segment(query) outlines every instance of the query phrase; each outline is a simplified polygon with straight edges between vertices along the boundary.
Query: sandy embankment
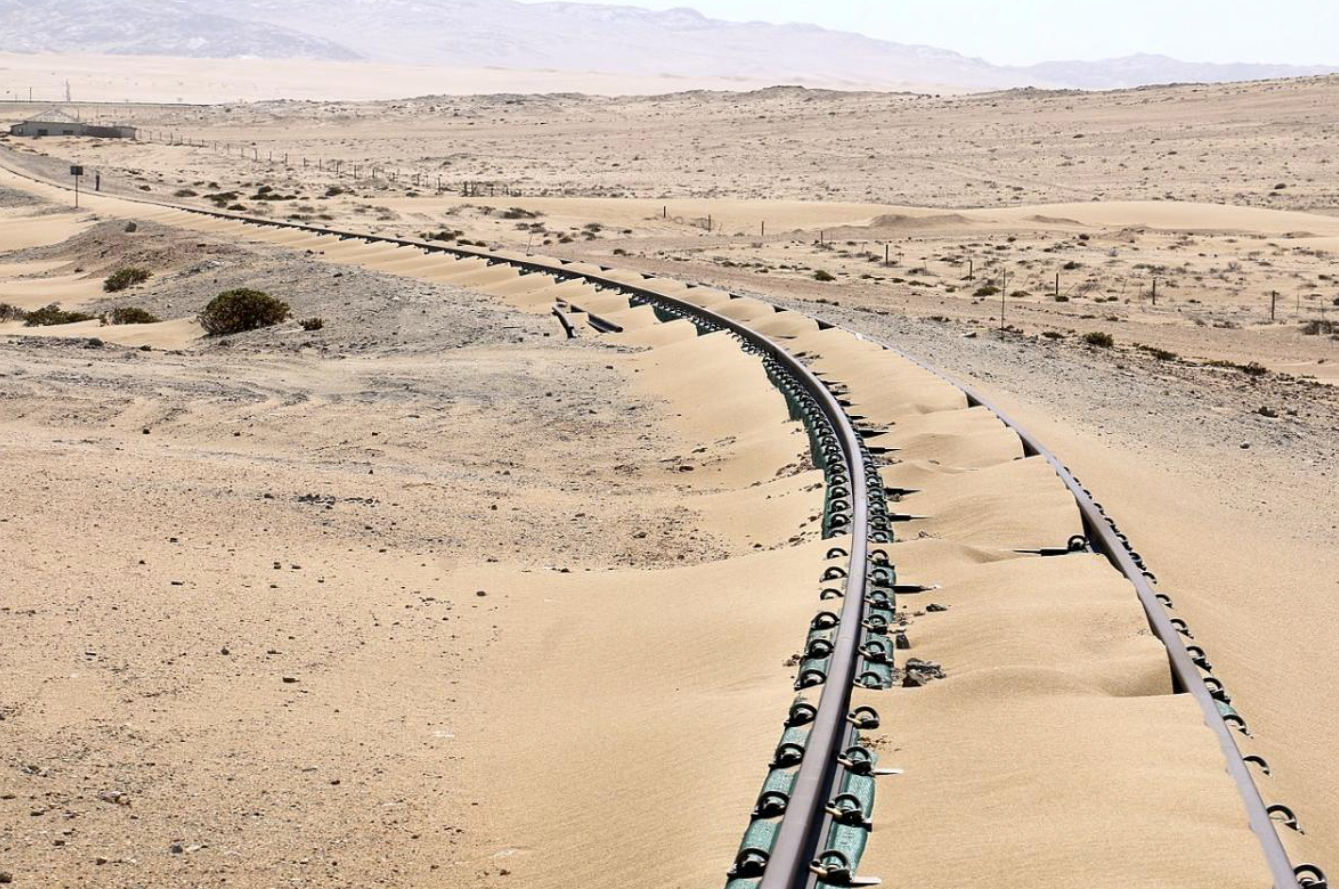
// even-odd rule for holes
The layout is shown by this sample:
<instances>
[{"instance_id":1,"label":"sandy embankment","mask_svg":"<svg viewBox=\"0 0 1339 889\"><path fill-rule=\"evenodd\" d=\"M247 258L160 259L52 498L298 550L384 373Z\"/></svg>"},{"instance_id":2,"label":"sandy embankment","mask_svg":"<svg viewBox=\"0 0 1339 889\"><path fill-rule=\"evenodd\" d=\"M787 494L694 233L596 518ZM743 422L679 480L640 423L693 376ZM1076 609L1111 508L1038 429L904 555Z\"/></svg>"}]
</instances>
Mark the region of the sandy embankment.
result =
<instances>
[{"instance_id":1,"label":"sandy embankment","mask_svg":"<svg viewBox=\"0 0 1339 889\"><path fill-rule=\"evenodd\" d=\"M1162 841L1211 885L1258 885L1260 864L1213 742L1188 699L1169 696L1165 654L1149 636L1132 591L1098 561L1084 557L1045 560L1015 556L1014 547L1061 545L1077 528L1077 513L1056 492L1060 483L1021 457L1017 439L981 410L968 410L954 389L848 335L766 319L819 369L849 388L855 411L892 429L884 438L899 447L888 480L915 478L922 491L904 502L928 517L905 526L919 537L890 548L904 581L934 583L932 598L949 612L907 615L914 656L940 662L949 678L876 696L889 728L875 743L908 772L882 788L867 873L914 873L926 885L1071 885L1075 873L1108 875L1112 885L1165 885L1182 875L1173 855L1146 857L1146 843ZM508 784L485 822L494 851L543 886L588 869L592 882L645 875L644 860L590 860L553 818L532 814L554 785L571 795L562 820L635 840L650 826L679 837L708 879L729 856L779 727L761 718L766 709L778 720L790 695L787 668L764 666L768 650L791 647L781 622L757 637L734 671L701 670L723 645L742 646L736 627L697 624L697 588L650 585L651 595L670 600L672 645L635 621L622 628L629 644L605 645L604 625L589 627L589 611L551 605L555 623L533 622L496 650L509 665L558 650L574 655L538 675L533 668L478 677L492 701L522 682L533 708L498 713L497 728L482 729L477 748L529 766L560 750L555 785ZM680 495L700 489L699 477L736 487L772 477L800 452L782 420L739 411L775 395L731 346L709 337L663 345L635 363L656 395L682 397L720 378L757 397L724 404L722 415L703 414L701 400L683 403L683 435L707 448ZM634 687L606 684L606 664L628 670L647 646L669 653L685 646L701 655L654 679L657 707L643 720L648 736L614 745L609 734L540 706L575 691L582 702L593 687L612 717L647 703ZM734 729L739 743L691 794L651 781L659 772L637 750L642 743L677 756L728 731L740 707L758 713ZM704 566L695 581L777 594L754 581L793 582L803 548L734 563L720 574ZM417 277L512 287L512 276L480 279L477 266L444 259L436 269L410 264ZM371 267L405 263L390 251L331 244L324 259ZM582 582L601 616L626 599L627 579L614 575L612 584ZM782 478L743 495L756 505L777 492L800 497L802 477ZM783 593L802 625L814 608L812 580ZM1040 752L1067 765L1001 777L1001 763L1033 762ZM610 783L565 765L585 758L612 765ZM1029 858L1026 867L1008 853L1047 844L1058 852L1056 860ZM608 819L613 793L632 810L644 805L649 818ZM1107 737L1128 738L1119 767L1104 755ZM736 525L719 530L737 546L761 542ZM667 820L661 801L680 812L691 798L706 810ZM649 792L617 780L618 771L648 776ZM662 864L668 879L698 866L676 859ZM741 672L746 686L722 698L719 685ZM500 787L491 770L475 773L479 792ZM613 315L633 316L613 300L591 306ZM989 758L975 744L981 725L990 728ZM626 339L653 341L652 327L638 327ZM942 789L956 780L964 792L945 802ZM784 510L810 527L796 498ZM682 737L688 712L704 729ZM754 318L760 310L742 301L730 309ZM733 518L750 513L747 502L719 513ZM943 869L944 845L957 850L950 871ZM1166 780L1145 781L1154 762ZM936 813L905 823L907 810ZM149 218L180 223L173 210ZM535 739L534 719L552 731ZM703 500L734 497L717 491Z\"/></svg>"}]
</instances>

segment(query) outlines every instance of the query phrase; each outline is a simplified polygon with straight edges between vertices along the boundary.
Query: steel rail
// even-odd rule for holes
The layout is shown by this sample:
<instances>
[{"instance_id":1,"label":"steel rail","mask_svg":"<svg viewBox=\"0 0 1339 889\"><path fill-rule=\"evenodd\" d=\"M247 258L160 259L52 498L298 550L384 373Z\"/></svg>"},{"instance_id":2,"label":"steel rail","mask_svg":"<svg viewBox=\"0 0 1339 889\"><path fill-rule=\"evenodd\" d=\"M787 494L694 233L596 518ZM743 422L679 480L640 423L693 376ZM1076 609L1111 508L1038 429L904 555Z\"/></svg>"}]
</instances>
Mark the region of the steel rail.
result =
<instances>
[{"instance_id":1,"label":"steel rail","mask_svg":"<svg viewBox=\"0 0 1339 889\"><path fill-rule=\"evenodd\" d=\"M567 266L576 262L558 259L556 264L410 239L347 231L188 206L131 195L111 195L114 199L254 225L300 230L320 235L394 245L499 263L565 280L577 278L654 303L662 303L731 332L780 363L809 394L839 435L852 488L853 517L846 589L830 669L793 792L758 889L797 889L815 882L808 863L821 844L821 831L829 819L824 805L839 770L837 758L848 730L847 716L859 658L860 625L868 579L868 495L860 436L831 390L799 360L765 336L732 319L675 296ZM1277 889L1302 889L1327 885L1322 871L1310 864L1293 865L1280 839L1274 822L1216 702L1143 570L1098 504L1061 461L1024 428L976 390L895 347L878 344L962 390L969 405L988 409L1020 437L1026 455L1044 458L1076 499L1091 544L1132 583L1153 631L1167 650L1175 690L1193 695L1208 726L1216 736ZM70 187L6 165L15 175L69 191ZM814 317L821 328L836 326Z\"/></svg>"}]
</instances>

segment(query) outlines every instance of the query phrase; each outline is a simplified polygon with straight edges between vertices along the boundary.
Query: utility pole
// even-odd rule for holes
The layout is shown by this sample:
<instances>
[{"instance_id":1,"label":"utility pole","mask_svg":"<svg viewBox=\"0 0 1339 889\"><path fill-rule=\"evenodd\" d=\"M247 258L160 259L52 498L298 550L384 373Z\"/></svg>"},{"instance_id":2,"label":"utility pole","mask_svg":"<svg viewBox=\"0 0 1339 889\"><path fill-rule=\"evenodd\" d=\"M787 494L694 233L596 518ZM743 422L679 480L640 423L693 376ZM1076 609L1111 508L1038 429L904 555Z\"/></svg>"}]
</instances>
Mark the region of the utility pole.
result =
<instances>
[{"instance_id":1,"label":"utility pole","mask_svg":"<svg viewBox=\"0 0 1339 889\"><path fill-rule=\"evenodd\" d=\"M969 257L969 271L968 280L974 280L974 260Z\"/></svg>"},{"instance_id":2,"label":"utility pole","mask_svg":"<svg viewBox=\"0 0 1339 889\"><path fill-rule=\"evenodd\" d=\"M70 103L72 101L71 92L71 88L70 83L67 78L65 81L65 99L66 103Z\"/></svg>"},{"instance_id":3,"label":"utility pole","mask_svg":"<svg viewBox=\"0 0 1339 889\"><path fill-rule=\"evenodd\" d=\"M1270 316L1271 322L1274 322L1276 318L1276 313L1277 291L1271 291L1271 307Z\"/></svg>"},{"instance_id":4,"label":"utility pole","mask_svg":"<svg viewBox=\"0 0 1339 889\"><path fill-rule=\"evenodd\" d=\"M1157 284L1159 279L1155 276L1152 280L1152 302L1153 306L1157 306Z\"/></svg>"},{"instance_id":5,"label":"utility pole","mask_svg":"<svg viewBox=\"0 0 1339 889\"><path fill-rule=\"evenodd\" d=\"M886 242L884 246L885 248L884 266L885 268L889 267L890 263L890 245Z\"/></svg>"},{"instance_id":6,"label":"utility pole","mask_svg":"<svg viewBox=\"0 0 1339 889\"><path fill-rule=\"evenodd\" d=\"M1007 270L1002 269L1001 274L1001 309L1000 330L1003 337L1005 332L1005 317L1007 289Z\"/></svg>"},{"instance_id":7,"label":"utility pole","mask_svg":"<svg viewBox=\"0 0 1339 889\"><path fill-rule=\"evenodd\" d=\"M1055 276L1055 285L1054 296L1058 299L1060 295L1060 274L1058 271Z\"/></svg>"}]
</instances>

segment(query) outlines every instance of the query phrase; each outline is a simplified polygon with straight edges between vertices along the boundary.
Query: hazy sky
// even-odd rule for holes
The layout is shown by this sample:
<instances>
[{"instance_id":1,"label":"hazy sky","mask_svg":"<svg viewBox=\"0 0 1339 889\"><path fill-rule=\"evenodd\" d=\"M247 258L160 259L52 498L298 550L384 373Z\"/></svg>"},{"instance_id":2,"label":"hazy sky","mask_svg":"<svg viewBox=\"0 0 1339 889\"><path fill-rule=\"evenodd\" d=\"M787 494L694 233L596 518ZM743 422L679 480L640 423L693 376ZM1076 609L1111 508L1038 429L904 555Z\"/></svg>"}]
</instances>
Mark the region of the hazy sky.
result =
<instances>
[{"instance_id":1,"label":"hazy sky","mask_svg":"<svg viewBox=\"0 0 1339 889\"><path fill-rule=\"evenodd\" d=\"M750 0L581 0L609 5L631 5L657 9L691 7L711 17L738 21L807 22L901 42L931 45L1004 64L1021 64L1060 59L1099 59L1142 52L1167 54L1189 61L1294 63L1308 65L1339 65L1339 0L1041 0Z\"/></svg>"}]
</instances>

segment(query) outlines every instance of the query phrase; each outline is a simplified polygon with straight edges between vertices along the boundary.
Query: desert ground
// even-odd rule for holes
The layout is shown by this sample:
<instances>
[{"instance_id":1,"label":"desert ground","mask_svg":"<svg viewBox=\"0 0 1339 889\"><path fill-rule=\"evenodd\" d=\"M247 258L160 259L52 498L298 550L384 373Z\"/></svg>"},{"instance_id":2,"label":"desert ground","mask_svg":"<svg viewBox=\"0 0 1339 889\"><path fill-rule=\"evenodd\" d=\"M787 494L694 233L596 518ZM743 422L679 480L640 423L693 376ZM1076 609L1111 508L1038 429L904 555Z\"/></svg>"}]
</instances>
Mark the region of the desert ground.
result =
<instances>
[{"instance_id":1,"label":"desert ground","mask_svg":"<svg viewBox=\"0 0 1339 889\"><path fill-rule=\"evenodd\" d=\"M1214 747L1183 697L1168 693L1164 654L1106 563L1017 557L1016 549L1065 541L1078 519L1047 472L919 369L867 350L886 342L982 390L1048 444L1117 519L1205 650L1250 728L1241 745L1271 763L1261 793L1296 810L1305 834L1279 827L1293 860L1339 866L1332 731L1339 696L1323 654L1336 640L1336 461L1339 456L1339 195L1330 174L1339 78L1087 94L1025 91L961 97L777 89L616 98L515 94L374 101L88 106L80 113L139 125L142 141L0 138L0 304L102 313L133 304L162 319L142 324L0 322L0 521L10 558L1 563L0 869L17 885L674 886L721 885L779 733L825 554L822 485L804 431L760 367L724 337L651 320L606 295L563 291L564 305L623 320L623 333L569 337L549 311L557 296L397 250L279 234L163 209L145 200L491 250L541 254L706 285L832 322L857 337L788 322L774 333L840 379L903 440L883 480L925 491L895 560L908 577L941 585L902 607L915 655L944 664L946 679L886 692L877 749L908 771L881 791L865 871L918 886L1103 886L1267 886ZM292 303L294 321L233 337L206 336L195 315L221 289L257 286ZM102 278L127 264L152 268L153 278L117 296L102 292ZM101 175L101 191L72 208L69 164Z\"/></svg>"}]
</instances>

